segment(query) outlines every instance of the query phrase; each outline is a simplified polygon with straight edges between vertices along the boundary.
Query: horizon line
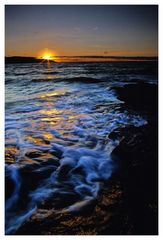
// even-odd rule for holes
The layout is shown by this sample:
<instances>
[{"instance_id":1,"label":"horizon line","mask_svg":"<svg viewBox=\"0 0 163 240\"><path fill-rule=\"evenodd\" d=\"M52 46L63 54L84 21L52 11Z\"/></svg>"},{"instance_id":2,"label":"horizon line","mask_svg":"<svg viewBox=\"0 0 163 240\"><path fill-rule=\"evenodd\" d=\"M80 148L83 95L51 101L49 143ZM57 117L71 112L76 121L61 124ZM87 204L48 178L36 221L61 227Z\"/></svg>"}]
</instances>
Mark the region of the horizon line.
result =
<instances>
[{"instance_id":1,"label":"horizon line","mask_svg":"<svg viewBox=\"0 0 163 240\"><path fill-rule=\"evenodd\" d=\"M87 55L79 56L81 55L68 56L65 55L61 56L52 56L52 58L158 58L158 56L138 56L140 55L134 56L113 56L115 55L111 56L95 55ZM39 58L34 56L25 56L17 55L14 55L10 56L5 56L5 58L14 57L19 57L30 58L41 59L43 58Z\"/></svg>"}]
</instances>

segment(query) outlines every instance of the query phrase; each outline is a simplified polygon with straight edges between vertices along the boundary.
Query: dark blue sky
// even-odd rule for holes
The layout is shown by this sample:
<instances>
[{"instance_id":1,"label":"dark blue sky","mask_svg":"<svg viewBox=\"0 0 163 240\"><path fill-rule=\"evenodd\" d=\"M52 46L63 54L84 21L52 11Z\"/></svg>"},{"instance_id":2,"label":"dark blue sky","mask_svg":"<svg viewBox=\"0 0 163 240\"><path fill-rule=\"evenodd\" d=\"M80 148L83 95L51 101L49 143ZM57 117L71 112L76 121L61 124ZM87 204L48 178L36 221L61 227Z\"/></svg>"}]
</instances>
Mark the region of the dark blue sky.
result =
<instances>
[{"instance_id":1,"label":"dark blue sky","mask_svg":"<svg viewBox=\"0 0 163 240\"><path fill-rule=\"evenodd\" d=\"M66 5L68 6L60 5L6 5L5 10L6 38L6 55L17 55L38 56L43 50L47 48L51 50L57 55L93 55L138 56L157 56L158 26L158 10L156 5L83 5Z\"/></svg>"}]
</instances>

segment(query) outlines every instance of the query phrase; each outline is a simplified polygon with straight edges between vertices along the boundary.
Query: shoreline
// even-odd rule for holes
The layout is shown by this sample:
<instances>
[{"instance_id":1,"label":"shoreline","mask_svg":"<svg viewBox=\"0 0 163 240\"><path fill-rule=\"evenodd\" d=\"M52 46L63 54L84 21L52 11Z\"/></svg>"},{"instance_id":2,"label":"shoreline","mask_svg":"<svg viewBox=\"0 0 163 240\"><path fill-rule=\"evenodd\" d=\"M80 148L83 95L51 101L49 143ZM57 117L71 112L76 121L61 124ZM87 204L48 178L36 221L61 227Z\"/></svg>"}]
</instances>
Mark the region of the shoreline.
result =
<instances>
[{"instance_id":1,"label":"shoreline","mask_svg":"<svg viewBox=\"0 0 163 240\"><path fill-rule=\"evenodd\" d=\"M120 144L112 151L111 156L116 164L119 166L107 182L97 198L91 205L87 206L83 212L74 214L57 212L45 203L45 209L41 209L20 227L13 235L150 235L158 235L158 113L156 105L158 100L157 93L157 86L144 83L138 83L134 85L129 84L121 88L113 88L117 94L119 99L125 101L123 108L131 111L135 111L141 115L146 116L148 123L140 127L128 127L115 129L108 137L108 139L121 139ZM139 97L134 101L135 95ZM47 202L53 202L52 198ZM42 213L43 218L39 217ZM142 90L140 93L140 87Z\"/></svg>"}]
</instances>

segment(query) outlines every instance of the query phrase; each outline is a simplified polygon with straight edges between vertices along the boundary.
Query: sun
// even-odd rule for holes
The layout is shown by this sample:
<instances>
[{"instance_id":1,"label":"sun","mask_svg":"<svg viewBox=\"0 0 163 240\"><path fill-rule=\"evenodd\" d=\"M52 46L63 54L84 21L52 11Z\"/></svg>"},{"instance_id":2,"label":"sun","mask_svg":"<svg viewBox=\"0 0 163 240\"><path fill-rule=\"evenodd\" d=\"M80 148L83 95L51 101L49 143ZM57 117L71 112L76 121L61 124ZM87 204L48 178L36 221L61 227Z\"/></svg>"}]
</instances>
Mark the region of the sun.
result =
<instances>
[{"instance_id":1,"label":"sun","mask_svg":"<svg viewBox=\"0 0 163 240\"><path fill-rule=\"evenodd\" d=\"M53 57L50 55L45 54L45 56L44 54L42 58L45 60L50 61L48 60L53 60Z\"/></svg>"},{"instance_id":2,"label":"sun","mask_svg":"<svg viewBox=\"0 0 163 240\"><path fill-rule=\"evenodd\" d=\"M54 54L55 56L54 52L48 49L44 49L44 52L43 50L41 54L40 52L40 58L44 60L45 61L53 61L54 59Z\"/></svg>"},{"instance_id":3,"label":"sun","mask_svg":"<svg viewBox=\"0 0 163 240\"><path fill-rule=\"evenodd\" d=\"M45 62L49 63L55 61L53 62L58 62L59 61L57 56L56 58L56 54L57 55L55 51L54 53L54 51L47 48L43 49L45 50L40 51L37 58L40 59L42 59L43 62Z\"/></svg>"}]
</instances>

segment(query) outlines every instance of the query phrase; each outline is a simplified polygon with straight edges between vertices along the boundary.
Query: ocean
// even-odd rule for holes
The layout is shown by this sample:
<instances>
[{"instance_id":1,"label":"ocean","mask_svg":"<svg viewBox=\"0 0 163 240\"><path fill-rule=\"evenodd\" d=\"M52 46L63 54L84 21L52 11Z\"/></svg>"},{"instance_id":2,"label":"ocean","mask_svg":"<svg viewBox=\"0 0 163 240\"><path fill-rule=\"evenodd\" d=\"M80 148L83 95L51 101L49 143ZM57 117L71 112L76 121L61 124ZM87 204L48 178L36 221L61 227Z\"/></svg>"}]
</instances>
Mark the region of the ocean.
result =
<instances>
[{"instance_id":1,"label":"ocean","mask_svg":"<svg viewBox=\"0 0 163 240\"><path fill-rule=\"evenodd\" d=\"M66 213L72 213L81 212L99 196L101 189L105 187L107 181L117 169L118 165L111 157L111 153L119 144L120 138L112 139L108 135L118 128L124 128L127 126L132 126L139 127L148 124L147 118L139 112L134 111L130 111L124 107L124 102L119 99L114 89L118 87L122 88L129 84L136 84L142 82L158 85L157 74L157 62L149 61L137 61L127 62L123 62L101 62L51 63L6 64L5 69L5 175L6 179L5 208L5 228L6 234L13 234L33 215L41 210L42 212L36 216L42 218L46 216L51 209L57 212Z\"/></svg>"}]
</instances>

